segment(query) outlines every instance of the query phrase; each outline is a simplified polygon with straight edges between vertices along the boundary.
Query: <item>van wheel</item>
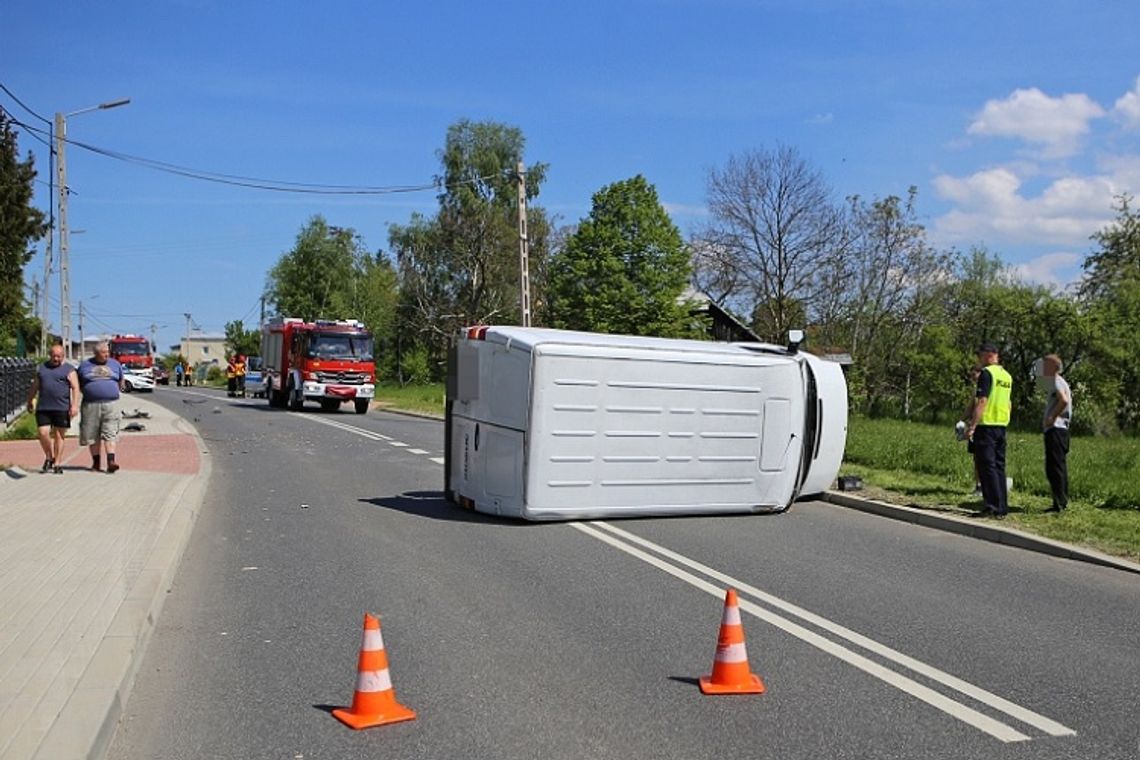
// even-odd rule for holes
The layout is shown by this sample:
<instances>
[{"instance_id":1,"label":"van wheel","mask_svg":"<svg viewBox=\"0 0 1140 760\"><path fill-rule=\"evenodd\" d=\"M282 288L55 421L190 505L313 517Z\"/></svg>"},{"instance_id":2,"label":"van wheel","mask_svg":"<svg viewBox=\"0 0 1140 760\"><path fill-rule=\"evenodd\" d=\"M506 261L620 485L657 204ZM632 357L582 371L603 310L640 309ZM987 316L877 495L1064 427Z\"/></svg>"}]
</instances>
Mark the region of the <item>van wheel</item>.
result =
<instances>
[{"instance_id":1,"label":"van wheel","mask_svg":"<svg viewBox=\"0 0 1140 760\"><path fill-rule=\"evenodd\" d=\"M362 415L367 413L369 408L370 402L366 399L356 399L354 402L355 412Z\"/></svg>"}]
</instances>

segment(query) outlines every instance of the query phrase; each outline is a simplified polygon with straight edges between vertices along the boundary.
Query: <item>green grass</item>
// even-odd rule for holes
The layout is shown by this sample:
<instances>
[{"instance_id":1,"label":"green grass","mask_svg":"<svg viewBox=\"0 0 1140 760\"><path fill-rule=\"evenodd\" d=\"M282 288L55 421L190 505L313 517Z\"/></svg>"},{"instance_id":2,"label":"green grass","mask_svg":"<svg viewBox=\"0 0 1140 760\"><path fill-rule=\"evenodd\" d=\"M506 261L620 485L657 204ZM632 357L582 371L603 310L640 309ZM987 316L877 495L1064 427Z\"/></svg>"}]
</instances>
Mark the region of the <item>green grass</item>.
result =
<instances>
[{"instance_id":1,"label":"green grass","mask_svg":"<svg viewBox=\"0 0 1140 760\"><path fill-rule=\"evenodd\" d=\"M25 413L15 420L0 437L0 440L34 440L38 437L38 433L34 415Z\"/></svg>"},{"instance_id":2,"label":"green grass","mask_svg":"<svg viewBox=\"0 0 1140 760\"><path fill-rule=\"evenodd\" d=\"M384 407L395 409L436 415L442 417L444 412L444 405L445 387L443 383L437 383L422 385L410 385L386 384L377 385L374 398Z\"/></svg>"},{"instance_id":3,"label":"green grass","mask_svg":"<svg viewBox=\"0 0 1140 760\"><path fill-rule=\"evenodd\" d=\"M1042 513L1051 503L1049 486L1044 474L1042 435L1011 431L1007 441L1007 475L1014 480L1008 521L1016 527L1054 539L1079 544L1132 559L1140 559L1140 440L1133 438L1074 437L1068 461L1070 477L1070 508L1060 515ZM955 441L951 427L909 422L851 417L843 473L858 475L863 479L867 495L895 503L946 510L980 510L981 499L973 496L973 465L964 443Z\"/></svg>"}]
</instances>

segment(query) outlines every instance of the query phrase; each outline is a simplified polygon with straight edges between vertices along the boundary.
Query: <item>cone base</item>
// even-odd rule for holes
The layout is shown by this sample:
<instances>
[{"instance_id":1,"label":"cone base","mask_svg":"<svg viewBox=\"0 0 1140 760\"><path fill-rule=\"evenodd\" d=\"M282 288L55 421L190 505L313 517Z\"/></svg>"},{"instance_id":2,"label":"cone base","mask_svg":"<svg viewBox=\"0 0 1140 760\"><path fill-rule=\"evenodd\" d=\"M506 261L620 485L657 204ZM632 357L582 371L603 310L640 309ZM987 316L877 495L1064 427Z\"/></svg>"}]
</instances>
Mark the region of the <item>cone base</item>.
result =
<instances>
[{"instance_id":1,"label":"cone base","mask_svg":"<svg viewBox=\"0 0 1140 760\"><path fill-rule=\"evenodd\" d=\"M361 715L353 713L349 708L339 708L332 711L332 715L350 728L357 730L399 722L413 720L417 717L415 711L398 704L394 704L382 714L368 715Z\"/></svg>"},{"instance_id":2,"label":"cone base","mask_svg":"<svg viewBox=\"0 0 1140 760\"><path fill-rule=\"evenodd\" d=\"M699 679L699 686L702 693L711 695L730 694L760 694L765 692L765 687L759 676L750 673L748 677L742 684L718 684L713 682L711 675Z\"/></svg>"}]
</instances>

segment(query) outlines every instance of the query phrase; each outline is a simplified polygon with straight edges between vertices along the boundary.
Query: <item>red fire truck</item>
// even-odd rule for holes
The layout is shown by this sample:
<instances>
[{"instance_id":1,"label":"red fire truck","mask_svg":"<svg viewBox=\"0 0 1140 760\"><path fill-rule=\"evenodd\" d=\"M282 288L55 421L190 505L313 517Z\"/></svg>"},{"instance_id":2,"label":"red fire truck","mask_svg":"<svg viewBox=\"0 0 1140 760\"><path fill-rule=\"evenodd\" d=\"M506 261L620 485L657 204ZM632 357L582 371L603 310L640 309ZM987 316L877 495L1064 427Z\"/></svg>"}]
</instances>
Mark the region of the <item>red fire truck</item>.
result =
<instances>
[{"instance_id":1,"label":"red fire truck","mask_svg":"<svg viewBox=\"0 0 1140 760\"><path fill-rule=\"evenodd\" d=\"M336 410L343 402L352 401L357 414L365 414L374 395L375 371L372 336L358 320L320 320L308 322L295 318L276 318L263 327L261 353L267 398L271 407L300 410L306 400L318 401L325 411Z\"/></svg>"},{"instance_id":2,"label":"red fire truck","mask_svg":"<svg viewBox=\"0 0 1140 760\"><path fill-rule=\"evenodd\" d=\"M114 336L110 341L110 356L122 364L125 369L146 374L153 366L153 359L149 339L142 336L127 334Z\"/></svg>"}]
</instances>

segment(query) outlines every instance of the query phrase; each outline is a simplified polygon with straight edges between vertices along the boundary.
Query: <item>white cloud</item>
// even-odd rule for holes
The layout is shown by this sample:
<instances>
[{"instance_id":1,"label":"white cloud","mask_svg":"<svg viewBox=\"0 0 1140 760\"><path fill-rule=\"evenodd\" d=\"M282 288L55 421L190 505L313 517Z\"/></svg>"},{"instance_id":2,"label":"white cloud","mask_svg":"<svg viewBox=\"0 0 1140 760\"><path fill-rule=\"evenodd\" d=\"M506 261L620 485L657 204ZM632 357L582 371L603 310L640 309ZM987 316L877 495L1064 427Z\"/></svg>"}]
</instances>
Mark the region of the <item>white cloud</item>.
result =
<instances>
[{"instance_id":1,"label":"white cloud","mask_svg":"<svg viewBox=\"0 0 1140 760\"><path fill-rule=\"evenodd\" d=\"M955 205L954 209L935 220L932 230L935 239L944 243L959 243L1087 245L1089 235L1112 220L1113 196L1120 192L1121 187L1112 175L1068 176L1056 179L1033 197L1023 193L1021 177L1010 167L999 167L978 172L967 177L939 176L932 181L937 194ZM1122 168L1130 168L1126 161Z\"/></svg>"},{"instance_id":2,"label":"white cloud","mask_svg":"<svg viewBox=\"0 0 1140 760\"><path fill-rule=\"evenodd\" d=\"M1042 147L1045 157L1058 158L1072 155L1079 150L1081 137L1089 131L1089 121L1105 116L1105 110L1085 94L1066 94L1054 99L1036 88L1016 90L1005 100L989 100L968 128L969 134L1018 138Z\"/></svg>"},{"instance_id":3,"label":"white cloud","mask_svg":"<svg viewBox=\"0 0 1140 760\"><path fill-rule=\"evenodd\" d=\"M1140 77L1138 77L1134 88L1116 101L1112 112L1114 117L1124 124L1126 128L1135 129L1140 128Z\"/></svg>"},{"instance_id":4,"label":"white cloud","mask_svg":"<svg viewBox=\"0 0 1140 760\"><path fill-rule=\"evenodd\" d=\"M834 119L833 113L829 112L825 113L816 114L805 121L806 124L813 125L822 125L831 123Z\"/></svg>"},{"instance_id":5,"label":"white cloud","mask_svg":"<svg viewBox=\"0 0 1140 760\"><path fill-rule=\"evenodd\" d=\"M1055 252L1042 255L1014 267L1014 271L1023 281L1062 288L1080 279L1079 265L1083 258L1081 254L1069 252Z\"/></svg>"}]
</instances>

